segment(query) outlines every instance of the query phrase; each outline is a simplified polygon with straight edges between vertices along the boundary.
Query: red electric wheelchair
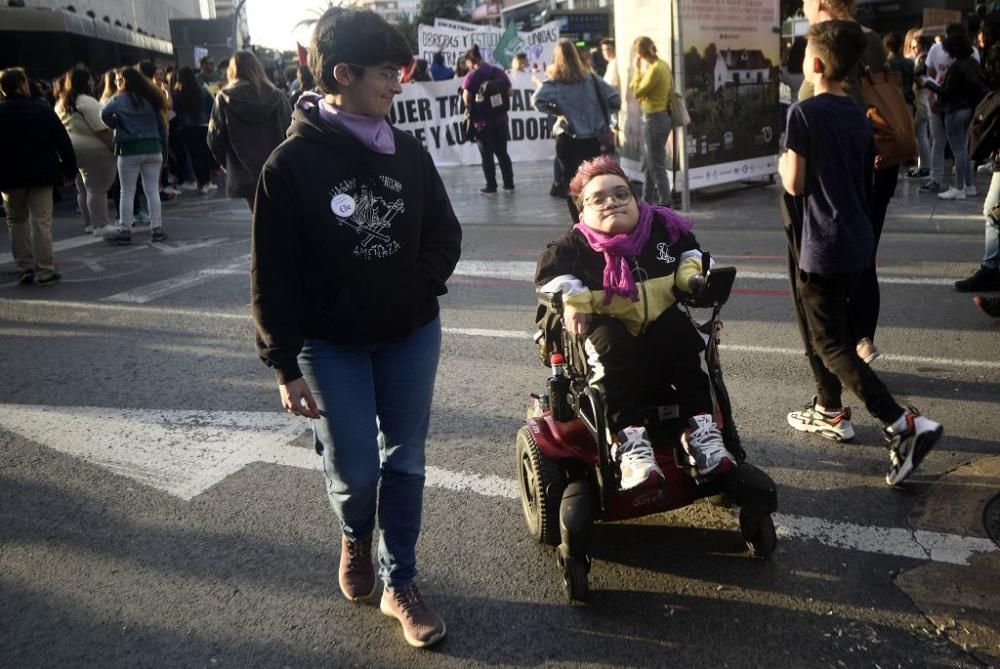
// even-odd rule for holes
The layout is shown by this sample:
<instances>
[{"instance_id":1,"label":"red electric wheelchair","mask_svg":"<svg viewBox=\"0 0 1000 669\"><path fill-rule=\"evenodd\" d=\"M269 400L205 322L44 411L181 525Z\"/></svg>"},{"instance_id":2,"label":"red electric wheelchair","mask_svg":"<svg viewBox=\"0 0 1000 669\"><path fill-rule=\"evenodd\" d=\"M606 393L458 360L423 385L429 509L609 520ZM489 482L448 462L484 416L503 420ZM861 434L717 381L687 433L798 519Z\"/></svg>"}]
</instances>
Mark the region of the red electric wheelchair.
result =
<instances>
[{"instance_id":1,"label":"red electric wheelchair","mask_svg":"<svg viewBox=\"0 0 1000 669\"><path fill-rule=\"evenodd\" d=\"M565 377L552 376L547 393L533 394L526 425L519 430L516 441L516 466L524 518L533 538L540 543L558 547L557 558L568 600L585 601L589 593L588 577L591 561L588 550L593 523L629 519L680 508L707 497L719 497L740 507L739 526L741 535L754 556L767 557L776 547L776 533L771 517L777 506L777 492L771 477L747 462L733 418L731 404L723 379L719 356L720 312L730 294L736 273L735 267L717 267L704 272L705 285L697 295L679 295L679 300L706 341L704 359L715 403L715 417L727 449L737 459L737 466L722 474L699 478L692 460L681 445L680 436L690 417L680 415L673 388L668 385L639 408L665 480L658 484L621 490L619 469L611 456L612 438L609 429L602 386L588 383L588 367L582 339L563 329L561 294L539 293L537 342L542 363L564 363ZM711 318L700 324L691 314L691 309L711 309ZM702 268L711 267L709 254L703 253Z\"/></svg>"}]
</instances>

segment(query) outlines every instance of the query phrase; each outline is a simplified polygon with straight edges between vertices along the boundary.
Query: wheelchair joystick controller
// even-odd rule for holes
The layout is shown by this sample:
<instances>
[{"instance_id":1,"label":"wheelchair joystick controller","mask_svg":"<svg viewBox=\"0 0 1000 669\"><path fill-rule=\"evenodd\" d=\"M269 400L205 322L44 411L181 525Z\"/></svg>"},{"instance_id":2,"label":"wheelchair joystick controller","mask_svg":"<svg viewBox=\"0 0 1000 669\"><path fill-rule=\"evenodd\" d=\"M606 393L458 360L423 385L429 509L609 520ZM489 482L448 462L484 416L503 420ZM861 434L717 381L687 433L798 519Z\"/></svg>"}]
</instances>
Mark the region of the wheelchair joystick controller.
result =
<instances>
[{"instance_id":1,"label":"wheelchair joystick controller","mask_svg":"<svg viewBox=\"0 0 1000 669\"><path fill-rule=\"evenodd\" d=\"M568 402L568 394L570 381L565 372L564 358L560 353L554 353L550 358L552 374L548 381L549 405L553 419L563 422L572 420L574 417L572 409Z\"/></svg>"}]
</instances>

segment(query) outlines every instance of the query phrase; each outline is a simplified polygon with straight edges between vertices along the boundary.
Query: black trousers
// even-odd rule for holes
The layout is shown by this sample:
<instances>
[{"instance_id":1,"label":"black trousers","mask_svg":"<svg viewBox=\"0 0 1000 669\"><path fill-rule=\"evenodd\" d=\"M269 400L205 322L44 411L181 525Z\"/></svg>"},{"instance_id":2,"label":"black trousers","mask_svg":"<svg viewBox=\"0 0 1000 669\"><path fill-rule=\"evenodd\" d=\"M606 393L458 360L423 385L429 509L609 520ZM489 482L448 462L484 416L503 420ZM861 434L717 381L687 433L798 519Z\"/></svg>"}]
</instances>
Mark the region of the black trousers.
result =
<instances>
[{"instance_id":1,"label":"black trousers","mask_svg":"<svg viewBox=\"0 0 1000 669\"><path fill-rule=\"evenodd\" d=\"M571 182L580 166L585 161L598 157L601 153L599 140L595 138L578 139L563 133L556 138L556 155L560 165L564 182L567 186ZM572 224L579 222L579 212L572 197L567 195L567 202Z\"/></svg>"},{"instance_id":2,"label":"black trousers","mask_svg":"<svg viewBox=\"0 0 1000 669\"><path fill-rule=\"evenodd\" d=\"M630 334L622 321L608 317L594 317L586 346L592 374L591 382L601 382L605 390L609 419L613 432L641 422L637 410L641 403L655 402L669 384L675 386L682 418L714 411L709 377L702 367L703 340L688 317L675 306L668 309L639 336Z\"/></svg>"},{"instance_id":3,"label":"black trousers","mask_svg":"<svg viewBox=\"0 0 1000 669\"><path fill-rule=\"evenodd\" d=\"M188 126L180 128L178 132L180 139L190 158L199 187L208 184L211 178L211 164L212 160L207 143L207 126Z\"/></svg>"},{"instance_id":4,"label":"black trousers","mask_svg":"<svg viewBox=\"0 0 1000 669\"><path fill-rule=\"evenodd\" d=\"M487 187L493 189L497 187L495 156L500 168L504 188L514 188L512 161L507 151L508 131L506 124L495 124L491 123L478 130L477 144L481 157L483 171Z\"/></svg>"},{"instance_id":5,"label":"black trousers","mask_svg":"<svg viewBox=\"0 0 1000 669\"><path fill-rule=\"evenodd\" d=\"M861 273L819 274L804 272L799 267L804 198L783 193L781 206L788 243L787 256L789 278L797 325L805 348L805 352L817 384L818 403L827 407L842 407L842 392L844 385L860 399L871 414L884 423L893 423L904 412L875 373L856 353L856 334L853 299L861 279Z\"/></svg>"},{"instance_id":6,"label":"black trousers","mask_svg":"<svg viewBox=\"0 0 1000 669\"><path fill-rule=\"evenodd\" d=\"M877 251L889 204L895 192L899 174L899 165L890 168L875 171L871 213L874 237L874 248L870 266L861 272L856 288L852 296L852 313L858 339L866 337L874 341L880 310L880 293L876 270Z\"/></svg>"}]
</instances>

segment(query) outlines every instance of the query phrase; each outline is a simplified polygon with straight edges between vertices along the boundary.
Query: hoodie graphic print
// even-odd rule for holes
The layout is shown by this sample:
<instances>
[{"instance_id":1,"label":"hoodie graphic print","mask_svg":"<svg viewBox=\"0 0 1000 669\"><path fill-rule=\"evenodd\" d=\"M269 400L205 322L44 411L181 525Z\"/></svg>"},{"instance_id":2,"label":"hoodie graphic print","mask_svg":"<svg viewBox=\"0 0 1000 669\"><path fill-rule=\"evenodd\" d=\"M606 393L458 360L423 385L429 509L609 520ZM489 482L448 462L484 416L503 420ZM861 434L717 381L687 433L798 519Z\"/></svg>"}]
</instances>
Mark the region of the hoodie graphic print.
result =
<instances>
[{"instance_id":1,"label":"hoodie graphic print","mask_svg":"<svg viewBox=\"0 0 1000 669\"><path fill-rule=\"evenodd\" d=\"M357 235L357 242L352 249L352 255L365 261L387 258L400 250L401 244L392 237L393 220L405 214L406 208L402 195L403 185L397 180L385 175L364 177L354 177L343 180L330 190L330 206L339 225L352 229Z\"/></svg>"}]
</instances>

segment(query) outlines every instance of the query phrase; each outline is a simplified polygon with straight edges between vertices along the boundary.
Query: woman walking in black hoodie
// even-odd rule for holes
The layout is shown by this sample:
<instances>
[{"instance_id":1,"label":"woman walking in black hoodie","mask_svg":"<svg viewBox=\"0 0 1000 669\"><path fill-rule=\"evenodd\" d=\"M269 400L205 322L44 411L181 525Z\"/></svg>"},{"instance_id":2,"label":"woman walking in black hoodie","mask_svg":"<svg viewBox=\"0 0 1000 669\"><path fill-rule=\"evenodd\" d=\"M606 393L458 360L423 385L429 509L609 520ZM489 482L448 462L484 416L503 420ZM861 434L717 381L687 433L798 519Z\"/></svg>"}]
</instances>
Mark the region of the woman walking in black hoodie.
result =
<instances>
[{"instance_id":1,"label":"woman walking in black hoodie","mask_svg":"<svg viewBox=\"0 0 1000 669\"><path fill-rule=\"evenodd\" d=\"M401 622L406 641L415 646L431 645L445 636L445 623L425 604L415 584L415 547L420 528L426 439L441 340L438 300L460 255L461 230L433 161L418 141L384 122L395 96L401 92L401 69L412 61L410 49L402 35L374 12L332 8L319 19L311 41L309 61L323 96L305 95L299 100L287 139L266 161L257 189L252 236L252 304L259 356L275 370L284 408L291 413L312 418L316 450L322 455L328 496L342 526L339 584L344 595L353 601L371 596L377 587L371 552L376 513L379 521L378 561L384 588L380 609Z\"/></svg>"},{"instance_id":2,"label":"woman walking in black hoodie","mask_svg":"<svg viewBox=\"0 0 1000 669\"><path fill-rule=\"evenodd\" d=\"M275 147L283 141L290 122L291 108L287 97L270 82L262 65L251 51L240 50L230 58L227 73L228 83L216 97L208 127L208 145L216 161L227 169L227 197L245 199L252 211L256 187L263 164Z\"/></svg>"}]
</instances>

